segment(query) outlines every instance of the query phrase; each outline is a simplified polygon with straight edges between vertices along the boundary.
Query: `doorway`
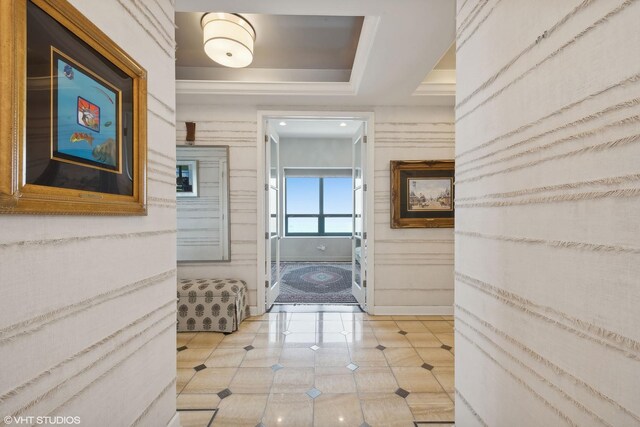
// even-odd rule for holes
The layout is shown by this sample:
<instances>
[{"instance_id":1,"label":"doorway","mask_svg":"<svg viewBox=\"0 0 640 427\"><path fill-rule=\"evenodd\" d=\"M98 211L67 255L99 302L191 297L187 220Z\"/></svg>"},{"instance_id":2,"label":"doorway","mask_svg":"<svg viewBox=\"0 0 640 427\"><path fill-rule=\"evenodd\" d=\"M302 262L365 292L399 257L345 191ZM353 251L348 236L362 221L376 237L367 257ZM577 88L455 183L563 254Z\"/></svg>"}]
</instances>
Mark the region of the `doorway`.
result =
<instances>
[{"instance_id":1,"label":"doorway","mask_svg":"<svg viewBox=\"0 0 640 427\"><path fill-rule=\"evenodd\" d=\"M372 282L371 253L368 208L372 207L368 162L372 156L371 139L367 137L367 130L373 115L293 114L258 114L263 136L260 151L264 156L259 161L259 178L263 178L264 194L261 207L264 245L259 252L259 277L264 277L264 289L258 289L258 301L264 301L264 309L268 310L275 304L354 304L365 310L372 302Z\"/></svg>"},{"instance_id":2,"label":"doorway","mask_svg":"<svg viewBox=\"0 0 640 427\"><path fill-rule=\"evenodd\" d=\"M345 140L332 150L321 140L309 145L309 140L289 141L285 139L280 141L281 151L282 176L283 237L280 241L280 264L272 262L272 268L279 268L280 293L275 300L275 304L359 304L352 291L353 272L352 257L353 200L352 193L353 183L351 163L351 140ZM314 151L327 153L326 157L334 167L317 167L322 156L315 155ZM295 150L290 150L296 145L304 145L308 155L298 156ZM332 156L342 151L341 155ZM314 167L300 167L305 165Z\"/></svg>"}]
</instances>

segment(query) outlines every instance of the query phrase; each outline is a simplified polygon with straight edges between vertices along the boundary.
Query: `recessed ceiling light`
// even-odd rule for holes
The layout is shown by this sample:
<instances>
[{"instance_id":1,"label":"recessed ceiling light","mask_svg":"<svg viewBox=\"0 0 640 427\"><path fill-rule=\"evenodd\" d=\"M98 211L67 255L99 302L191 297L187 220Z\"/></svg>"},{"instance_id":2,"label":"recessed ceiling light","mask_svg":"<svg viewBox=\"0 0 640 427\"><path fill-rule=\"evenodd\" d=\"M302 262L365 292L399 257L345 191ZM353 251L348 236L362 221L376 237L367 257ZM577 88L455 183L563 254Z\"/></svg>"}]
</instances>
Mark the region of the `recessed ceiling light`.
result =
<instances>
[{"instance_id":1,"label":"recessed ceiling light","mask_svg":"<svg viewBox=\"0 0 640 427\"><path fill-rule=\"evenodd\" d=\"M345 127L348 125L344 122L341 122L339 126L341 127Z\"/></svg>"},{"instance_id":2,"label":"recessed ceiling light","mask_svg":"<svg viewBox=\"0 0 640 427\"><path fill-rule=\"evenodd\" d=\"M282 121L278 124L281 126L286 126L287 124L286 122Z\"/></svg>"}]
</instances>

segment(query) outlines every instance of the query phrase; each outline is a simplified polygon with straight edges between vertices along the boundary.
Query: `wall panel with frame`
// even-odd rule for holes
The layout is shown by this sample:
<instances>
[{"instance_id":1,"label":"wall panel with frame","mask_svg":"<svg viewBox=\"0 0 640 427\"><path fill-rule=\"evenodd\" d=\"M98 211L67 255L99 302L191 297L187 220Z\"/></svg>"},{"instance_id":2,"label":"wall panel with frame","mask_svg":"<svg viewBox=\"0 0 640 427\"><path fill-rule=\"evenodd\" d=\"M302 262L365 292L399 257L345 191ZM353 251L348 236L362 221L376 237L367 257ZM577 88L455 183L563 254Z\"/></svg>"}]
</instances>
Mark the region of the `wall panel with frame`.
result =
<instances>
[{"instance_id":1,"label":"wall panel with frame","mask_svg":"<svg viewBox=\"0 0 640 427\"><path fill-rule=\"evenodd\" d=\"M228 146L179 146L176 151L177 211L177 262L230 261L229 240L229 213Z\"/></svg>"}]
</instances>

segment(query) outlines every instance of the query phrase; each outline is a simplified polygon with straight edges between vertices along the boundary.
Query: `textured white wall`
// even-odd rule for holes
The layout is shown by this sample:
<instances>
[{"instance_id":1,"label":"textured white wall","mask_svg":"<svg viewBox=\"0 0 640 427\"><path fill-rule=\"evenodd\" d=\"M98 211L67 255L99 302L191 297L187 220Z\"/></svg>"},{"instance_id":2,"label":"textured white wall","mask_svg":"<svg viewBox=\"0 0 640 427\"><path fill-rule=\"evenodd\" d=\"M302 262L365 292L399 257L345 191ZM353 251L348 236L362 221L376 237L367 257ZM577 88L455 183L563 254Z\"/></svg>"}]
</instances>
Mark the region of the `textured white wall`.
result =
<instances>
[{"instance_id":1,"label":"textured white wall","mask_svg":"<svg viewBox=\"0 0 640 427\"><path fill-rule=\"evenodd\" d=\"M295 237L286 237L281 240L281 261L322 262L351 262L351 241L350 237L333 237L327 238L315 237L311 238Z\"/></svg>"},{"instance_id":2,"label":"textured white wall","mask_svg":"<svg viewBox=\"0 0 640 427\"><path fill-rule=\"evenodd\" d=\"M174 138L174 55L173 6L169 0L160 0L148 3L95 0L72 0L75 6L148 71L148 145L149 149L148 216L132 217L44 216L0 216L0 299L2 306L0 313L0 414L30 416L59 415L80 417L83 425L125 425L164 426L175 414L175 192L173 181L175 161Z\"/></svg>"},{"instance_id":3,"label":"textured white wall","mask_svg":"<svg viewBox=\"0 0 640 427\"><path fill-rule=\"evenodd\" d=\"M454 155L454 134L453 111L450 107L397 108L386 107L375 110L375 239L375 294L376 314L390 313L419 314L437 313L448 314L452 313L453 297L453 265L454 241L453 229L390 229L390 160L429 160L452 159Z\"/></svg>"},{"instance_id":4,"label":"textured white wall","mask_svg":"<svg viewBox=\"0 0 640 427\"><path fill-rule=\"evenodd\" d=\"M547 425L640 426L640 310L640 228L638 224L640 166L639 125L640 117L639 2L619 0L565 1L492 0L480 2L458 0L457 45L456 170L456 425L535 426Z\"/></svg>"},{"instance_id":5,"label":"textured white wall","mask_svg":"<svg viewBox=\"0 0 640 427\"><path fill-rule=\"evenodd\" d=\"M389 160L451 159L454 154L454 139L453 110L449 107L408 107L404 108L376 107L375 111L375 203L376 289L375 302L377 311L427 313L436 311L451 312L453 301L453 229L426 229L390 230L390 183ZM232 276L247 280L251 305L256 306L256 279L257 245L263 243L256 241L257 228L256 161L257 108L253 106L213 106L180 104L177 108L177 144L183 144L186 134L185 121L197 121L196 144L230 144L230 181L231 263L225 263L179 266L178 276L186 278Z\"/></svg>"},{"instance_id":6,"label":"textured white wall","mask_svg":"<svg viewBox=\"0 0 640 427\"><path fill-rule=\"evenodd\" d=\"M256 148L257 126L257 111L255 107L202 106L198 105L179 105L177 109L176 144L180 145L184 144L186 133L185 121L196 121L196 138L195 145L229 145L229 211L231 244L230 249L231 262L207 263L180 265L178 269L178 276L182 278L221 277L239 278L246 281L249 292L249 301L251 306L256 306L257 228L257 214L256 173L257 157Z\"/></svg>"}]
</instances>

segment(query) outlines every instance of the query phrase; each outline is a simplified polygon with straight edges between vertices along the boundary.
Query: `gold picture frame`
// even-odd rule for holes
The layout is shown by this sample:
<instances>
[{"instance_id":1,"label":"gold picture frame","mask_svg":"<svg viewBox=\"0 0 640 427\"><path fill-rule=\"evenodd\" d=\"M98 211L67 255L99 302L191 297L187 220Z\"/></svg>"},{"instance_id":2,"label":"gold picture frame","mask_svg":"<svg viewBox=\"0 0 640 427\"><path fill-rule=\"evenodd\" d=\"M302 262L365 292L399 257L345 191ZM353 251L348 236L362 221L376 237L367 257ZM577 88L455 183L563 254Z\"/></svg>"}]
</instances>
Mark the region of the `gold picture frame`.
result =
<instances>
[{"instance_id":1,"label":"gold picture frame","mask_svg":"<svg viewBox=\"0 0 640 427\"><path fill-rule=\"evenodd\" d=\"M146 71L88 19L65 0L13 0L0 3L0 213L17 214L106 215L146 215L147 134Z\"/></svg>"},{"instance_id":2,"label":"gold picture frame","mask_svg":"<svg viewBox=\"0 0 640 427\"><path fill-rule=\"evenodd\" d=\"M454 201L455 194L454 173L454 160L433 160L429 161L390 161L391 179L391 228L453 228L455 212Z\"/></svg>"}]
</instances>

